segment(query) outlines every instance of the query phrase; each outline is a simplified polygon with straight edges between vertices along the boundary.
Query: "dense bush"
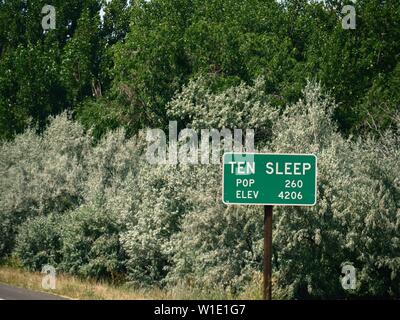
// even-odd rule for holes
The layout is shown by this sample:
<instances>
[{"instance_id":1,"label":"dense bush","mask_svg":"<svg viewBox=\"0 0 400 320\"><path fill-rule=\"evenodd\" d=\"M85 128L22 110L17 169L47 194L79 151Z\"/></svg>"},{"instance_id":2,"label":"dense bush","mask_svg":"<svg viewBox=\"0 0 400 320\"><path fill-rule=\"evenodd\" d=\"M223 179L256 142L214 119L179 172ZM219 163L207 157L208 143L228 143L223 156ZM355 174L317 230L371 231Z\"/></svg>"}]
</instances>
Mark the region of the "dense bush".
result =
<instances>
[{"instance_id":1,"label":"dense bush","mask_svg":"<svg viewBox=\"0 0 400 320\"><path fill-rule=\"evenodd\" d=\"M208 185L209 189L198 190L194 188L191 194L199 193L203 198L196 207L186 215L182 223L182 231L175 235L171 244L173 255L173 265L167 279L169 284L175 285L181 283L187 284L205 289L216 287L222 288L232 293L238 293L252 278L254 271L262 271L263 240L262 234L262 210L258 207L226 207L221 204L221 193Z\"/></svg>"},{"instance_id":2,"label":"dense bush","mask_svg":"<svg viewBox=\"0 0 400 320\"><path fill-rule=\"evenodd\" d=\"M0 147L0 171L1 175L0 184L0 201L1 227L4 231L1 236L4 240L0 246L0 257L10 253L18 225L29 217L54 213L61 213L79 206L83 198L83 185L86 175L84 160L90 150L91 138L83 133L82 126L68 119L68 115L64 114L51 120L48 130L41 136L35 134L33 130L28 130L11 142L4 142Z\"/></svg>"},{"instance_id":3,"label":"dense bush","mask_svg":"<svg viewBox=\"0 0 400 320\"><path fill-rule=\"evenodd\" d=\"M166 285L171 286L186 284L207 289L214 287L237 289L250 280L253 271L260 268L262 249L262 218L255 209L237 208L227 208L222 205L220 188L221 174L218 166L163 166L155 167L144 163L136 181L137 185L133 195L136 200L131 211L126 217L127 231L123 233L121 239L128 256L127 265L129 281L137 285Z\"/></svg>"},{"instance_id":4,"label":"dense bush","mask_svg":"<svg viewBox=\"0 0 400 320\"><path fill-rule=\"evenodd\" d=\"M397 170L400 159L400 147L398 131L388 131L378 139L367 137L360 139L344 138L340 135L332 118L336 106L331 98L323 93L319 85L310 85L305 89L303 99L291 106L280 116L273 121L272 137L263 151L284 152L311 152L317 154L319 161L319 199L317 205L311 208L276 207L274 238L274 273L277 280L277 294L289 298L366 296L398 297L400 285L398 255L399 250L400 182ZM218 173L208 188L197 182L194 189L200 198L208 199L206 206L193 206L182 219L182 229L173 239L180 239L175 246L174 265L168 278L190 277L201 283L218 283L231 286L235 278L243 277L248 269L260 269L260 231L261 217L252 219L257 209L232 207L227 210L220 204L219 193L220 179ZM357 289L352 292L345 292L340 284L341 266L346 263L352 263L357 269ZM222 100L219 106L215 103L214 110L229 110L230 101ZM213 99L191 99L202 103L198 105L194 104L192 110L211 108L202 102ZM207 173L201 173L198 178L211 175L209 167ZM199 90L195 88L191 93L195 97Z\"/></svg>"},{"instance_id":5,"label":"dense bush","mask_svg":"<svg viewBox=\"0 0 400 320\"><path fill-rule=\"evenodd\" d=\"M29 130L14 141L1 144L0 220L2 255L14 250L28 268L37 269L43 263L53 262L61 270L85 277L118 278L121 272L131 282L139 286L159 285L163 286L188 285L203 288L219 287L234 293L246 288L262 267L262 210L258 207L226 206L221 203L221 169L219 165L149 165L143 157L143 141L138 137L127 139L123 130L110 132L94 146L80 126L63 115L53 120L42 137ZM399 297L400 279L399 251L400 187L398 168L400 161L399 129L380 133L380 137L345 138L339 133L333 116L336 105L330 96L325 94L319 85L309 84L303 92L303 98L280 114L269 103L270 96L257 88L265 80L257 79L252 86L242 85L214 94L206 89L207 81L200 79L191 83L169 103L168 111L178 121L192 121L194 128L217 126L225 127L251 124L264 133L258 142L259 152L312 152L318 156L318 201L315 207L276 207L274 212L273 264L276 296L288 298L307 298L363 296L368 297ZM357 269L357 289L349 292L340 286L341 266L346 263L352 263ZM231 121L230 113L243 109L243 118ZM14 235L18 232L17 245L14 249ZM184 107L190 102L190 109Z\"/></svg>"},{"instance_id":6,"label":"dense bush","mask_svg":"<svg viewBox=\"0 0 400 320\"><path fill-rule=\"evenodd\" d=\"M332 118L335 105L330 97L325 95L319 86L309 85L304 92L304 98L279 117L268 104L264 105L266 116L265 127L260 123L259 128L270 130L272 134L264 143L264 151L285 152L312 152L319 156L319 202L315 208L276 208L274 239L274 267L278 285L276 293L287 298L363 296L398 296L398 283L397 242L399 211L399 179L394 168L399 161L399 147L398 134L389 132L378 140L368 137L362 140L342 138ZM132 211L133 224L129 225L123 241L128 253L129 270L131 277L144 283L159 282L165 275L167 283L174 284L182 281L202 286L208 286L218 283L226 288L235 289L240 288L251 278L253 271L261 269L262 242L261 234L262 214L257 208L231 207L227 209L220 202L220 168L211 166L205 167L198 166L185 170L181 167L173 167L144 170L145 174L138 174L138 184L143 186L139 194L146 195L140 202L140 209ZM229 121L224 120L243 99L245 103L249 97L244 87L214 95L202 87L201 83L191 83L170 103L169 110L176 117L192 119L194 127L218 125L225 126ZM354 264L358 272L358 288L353 292L345 292L340 285L341 267L346 262ZM183 215L178 206L168 206L173 198L185 203ZM168 219L173 219L179 228L172 234ZM253 117L251 108L242 107L248 117ZM261 101L267 101L267 97L259 93ZM180 179L173 184L168 181L176 177ZM166 200L163 195L164 191L169 194ZM236 91L244 94L229 94ZM139 259L146 256L145 261Z\"/></svg>"},{"instance_id":7,"label":"dense bush","mask_svg":"<svg viewBox=\"0 0 400 320\"><path fill-rule=\"evenodd\" d=\"M60 216L48 215L50 216L39 216L35 218L27 220L20 228L17 236L15 249L14 251L22 264L30 270L40 271L44 265L48 264L56 267L62 260L61 246L60 229Z\"/></svg>"},{"instance_id":8,"label":"dense bush","mask_svg":"<svg viewBox=\"0 0 400 320\"><path fill-rule=\"evenodd\" d=\"M278 114L278 110L270 106L274 96L265 93L266 82L264 78L257 78L252 85L247 85L243 82L238 85L227 89L219 93L213 93L210 88L211 81L201 77L199 79L190 81L188 85L183 87L181 92L176 94L167 107L167 113L170 118L175 119L197 130L208 128L219 128L242 129L244 135L246 129L252 129L256 131L256 144L265 144L271 137L271 121L276 118Z\"/></svg>"},{"instance_id":9,"label":"dense bush","mask_svg":"<svg viewBox=\"0 0 400 320\"><path fill-rule=\"evenodd\" d=\"M123 218L128 230L121 235L122 243L128 255L127 266L129 280L137 285L157 284L165 278L171 263L171 236L180 231L180 221L191 207L193 202L187 192L188 186L199 181L192 181L191 176L192 167L155 166L141 162L140 170L132 188L132 207Z\"/></svg>"},{"instance_id":10,"label":"dense bush","mask_svg":"<svg viewBox=\"0 0 400 320\"><path fill-rule=\"evenodd\" d=\"M386 132L378 140L368 137L364 139L345 139L337 133L336 125L331 121L334 105L330 99L323 98L320 87L308 87L305 92L304 100L290 107L273 127L274 136L270 149L276 152L314 152L318 157L318 201L315 207L307 208L277 208L274 242L275 268L279 288L284 289L288 297L343 297L351 295L362 296L399 297L400 279L400 267L398 256L400 249L399 235L400 203L400 180L397 168L400 161L400 144L398 132ZM340 285L341 266L346 263L354 264L357 271L357 288L352 292L345 292Z\"/></svg>"},{"instance_id":11,"label":"dense bush","mask_svg":"<svg viewBox=\"0 0 400 320\"><path fill-rule=\"evenodd\" d=\"M119 234L121 227L115 216L99 209L92 209L83 207L65 216L61 228L62 250L63 259L60 265L60 269L66 272L87 278L119 280L124 269L124 254L119 241Z\"/></svg>"},{"instance_id":12,"label":"dense bush","mask_svg":"<svg viewBox=\"0 0 400 320\"><path fill-rule=\"evenodd\" d=\"M19 230L14 251L15 255L19 258L22 265L31 270L40 270L44 265L49 264L63 271L86 278L107 279L114 281L120 281L123 277L125 257L119 241L119 233L122 229L116 217L99 209L95 210L83 207L62 216L57 215L41 216L28 220L22 224Z\"/></svg>"}]
</instances>

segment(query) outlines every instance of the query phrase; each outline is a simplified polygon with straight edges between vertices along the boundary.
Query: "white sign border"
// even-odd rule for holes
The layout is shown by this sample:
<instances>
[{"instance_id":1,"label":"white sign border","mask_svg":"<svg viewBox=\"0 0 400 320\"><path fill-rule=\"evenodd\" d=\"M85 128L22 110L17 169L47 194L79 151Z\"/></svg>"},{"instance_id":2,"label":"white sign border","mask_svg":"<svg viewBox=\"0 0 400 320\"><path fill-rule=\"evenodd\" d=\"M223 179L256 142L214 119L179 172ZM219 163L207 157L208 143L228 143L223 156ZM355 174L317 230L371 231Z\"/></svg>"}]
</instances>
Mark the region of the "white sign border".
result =
<instances>
[{"instance_id":1,"label":"white sign border","mask_svg":"<svg viewBox=\"0 0 400 320\"><path fill-rule=\"evenodd\" d=\"M242 205L265 206L269 205L272 206L294 206L301 207L299 206L311 207L316 205L317 201L317 189L318 167L318 157L314 154L289 153L268 153L246 152L227 152L223 154L222 163L222 196L221 194L222 202L226 205ZM226 155L236 155L234 154L243 155L282 155L305 156L313 156L315 159L315 195L314 193L315 202L312 204L287 204L265 203L248 203L226 202L224 200L224 190L225 186L224 179L224 160Z\"/></svg>"}]
</instances>

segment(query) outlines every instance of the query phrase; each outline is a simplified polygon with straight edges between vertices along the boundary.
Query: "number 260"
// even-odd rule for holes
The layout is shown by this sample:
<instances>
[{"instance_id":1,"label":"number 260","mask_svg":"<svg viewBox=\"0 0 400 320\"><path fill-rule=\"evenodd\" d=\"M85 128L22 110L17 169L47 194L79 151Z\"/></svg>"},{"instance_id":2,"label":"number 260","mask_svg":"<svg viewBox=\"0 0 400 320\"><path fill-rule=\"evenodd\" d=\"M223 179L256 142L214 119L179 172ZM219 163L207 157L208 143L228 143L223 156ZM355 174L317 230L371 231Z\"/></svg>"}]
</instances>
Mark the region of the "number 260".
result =
<instances>
[{"instance_id":1,"label":"number 260","mask_svg":"<svg viewBox=\"0 0 400 320\"><path fill-rule=\"evenodd\" d=\"M302 188L303 186L303 181L301 180L285 180L285 188Z\"/></svg>"}]
</instances>

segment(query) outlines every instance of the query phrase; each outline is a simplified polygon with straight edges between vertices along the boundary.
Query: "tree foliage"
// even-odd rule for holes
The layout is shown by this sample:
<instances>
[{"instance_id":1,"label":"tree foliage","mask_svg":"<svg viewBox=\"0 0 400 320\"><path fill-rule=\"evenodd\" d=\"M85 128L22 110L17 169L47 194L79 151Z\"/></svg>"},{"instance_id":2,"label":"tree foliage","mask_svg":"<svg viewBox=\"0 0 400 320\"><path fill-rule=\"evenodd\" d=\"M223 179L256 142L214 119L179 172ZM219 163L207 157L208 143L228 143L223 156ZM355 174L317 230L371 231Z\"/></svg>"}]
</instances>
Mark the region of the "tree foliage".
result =
<instances>
[{"instance_id":1,"label":"tree foliage","mask_svg":"<svg viewBox=\"0 0 400 320\"><path fill-rule=\"evenodd\" d=\"M86 277L117 279L123 274L126 280L138 286L170 286L185 285L209 290L215 286L236 294L247 286L262 268L262 215L258 207L226 206L221 203L221 174L219 165L150 165L143 156L144 144L139 136L127 139L123 129L108 133L95 146L79 124L64 115L52 120L42 137L29 131L2 145L1 169L3 174L0 206L2 235L2 256L14 251L28 268L38 269L42 263L55 263L60 270ZM239 106L262 104L265 111L258 117L249 111L243 121L256 123L259 129L269 133L256 142L260 152L309 152L318 155L318 201L316 207L276 207L274 217L274 238L273 275L276 280L274 294L279 297L296 298L399 297L400 265L398 259L399 245L400 183L397 169L400 159L398 117L396 130L380 131L380 138L370 134L362 138L344 138L334 120L334 111L338 106L319 84L308 83L299 101L286 107L285 112L277 112L268 95L256 89L265 81L259 78L250 86L242 84L219 93L210 93L207 82L200 79L192 82L171 100L168 108L180 122L190 118L194 127L230 124L228 115ZM353 264L357 271L357 289L347 292L340 286L341 268L344 264ZM192 103L188 109L181 108L186 100ZM14 233L19 236L14 248Z\"/></svg>"},{"instance_id":2,"label":"tree foliage","mask_svg":"<svg viewBox=\"0 0 400 320\"><path fill-rule=\"evenodd\" d=\"M59 217L51 214L47 216L39 216L26 220L18 231L14 252L24 266L28 269L34 271L41 271L46 264L57 266L62 260L60 230Z\"/></svg>"},{"instance_id":3,"label":"tree foliage","mask_svg":"<svg viewBox=\"0 0 400 320\"><path fill-rule=\"evenodd\" d=\"M60 270L86 278L103 279L109 279L113 282L120 279L121 275L124 270L124 254L119 239L119 234L122 229L115 216L98 208L94 209L83 207L65 216L60 234L62 241L62 260L59 266Z\"/></svg>"},{"instance_id":4,"label":"tree foliage","mask_svg":"<svg viewBox=\"0 0 400 320\"><path fill-rule=\"evenodd\" d=\"M234 294L246 288L262 267L262 214L258 207L226 206L221 203L221 171L219 165L149 165L144 157L145 147L142 131L147 126L165 128L170 119L195 130L231 128L255 129L257 150L265 152L313 153L318 156L318 203L312 208L279 207L275 209L273 272L275 296L285 298L399 297L400 279L400 202L400 185L398 166L400 162L399 73L399 3L394 1L359 0L356 5L357 25L356 30L344 30L341 25L343 1L269 0L175 0L129 1L71 0L54 2L57 12L57 29L43 32L38 18L44 2L5 0L0 5L0 258L15 254L28 269L39 270L43 264L51 263L60 270L81 276L115 280L122 278L138 286L193 286L208 290L216 286ZM351 264L357 269L357 288L346 292L340 284L341 266ZM105 14L99 17L101 7Z\"/></svg>"},{"instance_id":5,"label":"tree foliage","mask_svg":"<svg viewBox=\"0 0 400 320\"><path fill-rule=\"evenodd\" d=\"M341 21L344 1L326 1L288 0L283 2L256 0L237 1L227 0L173 0L132 1L116 0L105 3L101 0L69 1L54 1L57 12L57 28L44 33L41 28L40 11L45 2L8 0L1 3L0 48L0 138L9 139L29 126L30 118L44 128L47 116L58 114L67 108L74 110L86 128L95 127L96 138L119 126L124 126L129 134L134 134L146 126L164 126L168 123L166 106L174 95L193 79L201 76L213 79L212 91L218 92L244 81L250 85L259 75L265 79L265 90L273 99L273 104L281 108L298 100L308 79L316 79L329 89L340 106L334 111L340 130L348 134L370 129L371 124L381 129L393 125L393 115L398 109L398 99L395 88L398 81L399 45L399 4L394 1L359 0L356 4L356 30L343 30ZM102 20L98 15L102 7L104 14Z\"/></svg>"},{"instance_id":6,"label":"tree foliage","mask_svg":"<svg viewBox=\"0 0 400 320\"><path fill-rule=\"evenodd\" d=\"M1 2L0 22L0 139L10 139L30 126L32 121L37 124L40 131L45 127L48 116L59 114L66 109L76 109L86 98L101 97L102 93L109 85L110 80L109 69L111 65L107 45L108 41L116 31L113 24L108 23L105 29L101 23L99 13L103 0L76 0L62 1L56 0L51 3L56 9L56 29L44 31L41 25L42 16L41 11L46 1L27 1L9 0ZM106 10L106 20L109 21L108 14L110 10ZM118 24L115 28L122 29Z\"/></svg>"}]
</instances>

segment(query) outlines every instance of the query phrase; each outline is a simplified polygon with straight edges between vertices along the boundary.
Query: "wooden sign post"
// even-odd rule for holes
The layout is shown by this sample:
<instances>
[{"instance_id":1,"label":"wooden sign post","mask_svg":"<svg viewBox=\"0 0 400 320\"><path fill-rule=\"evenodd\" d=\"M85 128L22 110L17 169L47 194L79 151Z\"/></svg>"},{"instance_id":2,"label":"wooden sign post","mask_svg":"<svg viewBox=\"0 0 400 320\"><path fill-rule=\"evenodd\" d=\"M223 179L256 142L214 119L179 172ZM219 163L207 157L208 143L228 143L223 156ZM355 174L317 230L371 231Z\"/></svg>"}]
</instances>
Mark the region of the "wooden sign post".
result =
<instances>
[{"instance_id":1,"label":"wooden sign post","mask_svg":"<svg viewBox=\"0 0 400 320\"><path fill-rule=\"evenodd\" d=\"M315 155L309 154L270 154L248 153L225 153L223 157L223 184L222 201L228 205L264 205L264 262L263 273L264 277L263 294L264 299L271 300L272 284L272 214L274 205L291 206L312 206L316 204L317 182L317 159Z\"/></svg>"},{"instance_id":2,"label":"wooden sign post","mask_svg":"<svg viewBox=\"0 0 400 320\"><path fill-rule=\"evenodd\" d=\"M272 300L272 285L271 281L272 271L272 220L273 206L266 205L264 208L264 271L263 269L264 277L264 281L263 296L264 300Z\"/></svg>"}]
</instances>

